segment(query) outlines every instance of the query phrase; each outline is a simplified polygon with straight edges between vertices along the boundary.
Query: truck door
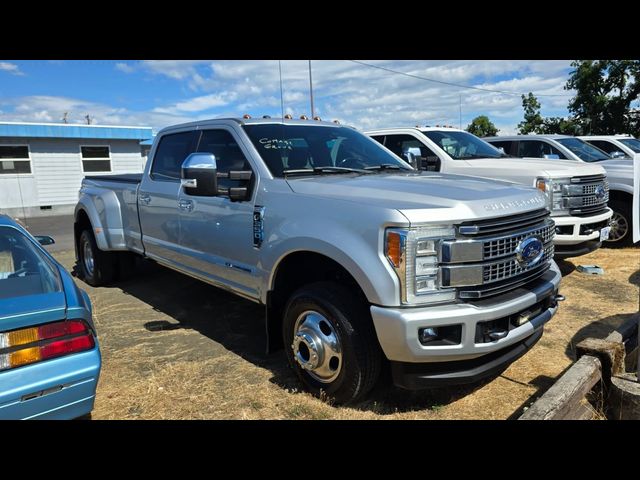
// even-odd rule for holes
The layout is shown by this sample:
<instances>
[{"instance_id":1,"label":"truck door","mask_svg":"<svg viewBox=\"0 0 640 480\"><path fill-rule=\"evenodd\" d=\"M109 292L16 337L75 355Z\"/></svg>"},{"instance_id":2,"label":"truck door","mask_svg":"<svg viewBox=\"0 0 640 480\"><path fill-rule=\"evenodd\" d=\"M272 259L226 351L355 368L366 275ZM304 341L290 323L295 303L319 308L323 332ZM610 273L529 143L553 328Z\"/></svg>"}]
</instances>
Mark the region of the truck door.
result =
<instances>
[{"instance_id":1,"label":"truck door","mask_svg":"<svg viewBox=\"0 0 640 480\"><path fill-rule=\"evenodd\" d=\"M231 170L253 170L252 182L253 188L245 201L232 201L226 196L207 197L191 195L181 189L179 193L180 215L180 241L183 258L182 262L195 274L215 284L223 284L242 294L257 298L258 284L256 273L258 250L253 248L253 224L254 206L252 200L256 182L255 169L251 168L247 153L231 129L219 127L202 131L196 148L197 152L212 153L216 159L218 173L227 173ZM218 178L218 186L224 188L246 186L246 182L242 182L225 178Z\"/></svg>"},{"instance_id":2,"label":"truck door","mask_svg":"<svg viewBox=\"0 0 640 480\"><path fill-rule=\"evenodd\" d=\"M144 175L138 194L139 213L143 242L146 254L150 257L161 261L166 260L173 264L180 264L179 243L179 218L178 195L180 188L180 178L181 166L186 157L194 148L195 130L163 135L154 155L148 175Z\"/></svg>"}]
</instances>

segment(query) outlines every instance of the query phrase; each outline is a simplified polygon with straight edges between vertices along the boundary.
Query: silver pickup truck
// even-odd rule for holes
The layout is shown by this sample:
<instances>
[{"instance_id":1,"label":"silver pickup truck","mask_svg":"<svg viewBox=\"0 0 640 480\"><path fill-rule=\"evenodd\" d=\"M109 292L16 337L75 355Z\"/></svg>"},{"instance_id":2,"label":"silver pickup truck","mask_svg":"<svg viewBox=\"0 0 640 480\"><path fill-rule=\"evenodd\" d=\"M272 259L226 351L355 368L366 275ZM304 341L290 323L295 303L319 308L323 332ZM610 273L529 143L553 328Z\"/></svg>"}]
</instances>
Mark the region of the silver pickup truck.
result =
<instances>
[{"instance_id":1,"label":"silver pickup truck","mask_svg":"<svg viewBox=\"0 0 640 480\"><path fill-rule=\"evenodd\" d=\"M551 166L559 160L570 161L580 165L598 165L604 168L609 186L608 206L613 210L609 238L605 242L606 246L619 247L632 245L632 226L633 177L633 161L629 158L613 158L603 151L587 142L587 137L573 137L565 135L519 135L484 138L487 142L503 149L506 153L516 157L541 157Z\"/></svg>"},{"instance_id":2,"label":"silver pickup truck","mask_svg":"<svg viewBox=\"0 0 640 480\"><path fill-rule=\"evenodd\" d=\"M107 284L130 271L136 254L265 306L268 351L284 347L290 364L308 390L343 404L364 397L378 379L383 361L389 360L395 385L410 389L474 381L499 373L533 346L556 311L561 274L553 259L554 222L549 216L544 194L534 188L456 175L417 171L373 140L347 126L313 120L226 118L168 127L157 134L143 175L85 177L75 212L76 254L81 275L91 285Z\"/></svg>"}]
</instances>

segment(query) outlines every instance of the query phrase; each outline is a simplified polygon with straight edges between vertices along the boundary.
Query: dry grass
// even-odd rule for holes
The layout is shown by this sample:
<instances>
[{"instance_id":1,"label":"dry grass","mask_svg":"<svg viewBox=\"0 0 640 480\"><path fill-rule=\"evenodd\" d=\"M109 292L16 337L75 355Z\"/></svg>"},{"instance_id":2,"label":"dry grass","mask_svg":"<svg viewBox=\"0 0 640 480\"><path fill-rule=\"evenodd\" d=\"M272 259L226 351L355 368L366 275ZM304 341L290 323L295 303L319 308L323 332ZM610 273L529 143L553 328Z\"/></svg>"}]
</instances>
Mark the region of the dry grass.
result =
<instances>
[{"instance_id":1,"label":"dry grass","mask_svg":"<svg viewBox=\"0 0 640 480\"><path fill-rule=\"evenodd\" d=\"M565 273L561 290L567 299L545 330L544 336L531 351L508 368L501 376L486 384L418 392L406 392L382 383L373 393L370 399L354 408L334 407L300 391L300 385L287 367L283 354L264 355L263 314L261 307L160 267L146 266L135 278L116 287L95 289L77 281L92 297L103 358L103 366L93 418L98 419L466 419L496 419L515 418L550 386L572 362L574 345L586 336L604 337L639 308L640 249L601 250L560 265ZM605 269L605 276L589 276L573 270L575 264L597 264ZM70 270L74 262L72 252L62 252L56 255Z\"/></svg>"}]
</instances>

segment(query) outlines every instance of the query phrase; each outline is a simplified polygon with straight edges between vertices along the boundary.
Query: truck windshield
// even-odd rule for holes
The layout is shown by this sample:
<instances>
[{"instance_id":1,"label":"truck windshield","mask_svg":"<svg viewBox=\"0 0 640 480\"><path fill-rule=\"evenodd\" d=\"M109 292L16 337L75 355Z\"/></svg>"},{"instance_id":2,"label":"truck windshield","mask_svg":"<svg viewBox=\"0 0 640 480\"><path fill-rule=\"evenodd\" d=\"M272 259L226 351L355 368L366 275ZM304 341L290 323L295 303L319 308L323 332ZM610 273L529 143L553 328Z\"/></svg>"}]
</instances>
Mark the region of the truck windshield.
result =
<instances>
[{"instance_id":1,"label":"truck windshield","mask_svg":"<svg viewBox=\"0 0 640 480\"><path fill-rule=\"evenodd\" d=\"M412 170L411 166L383 148L374 140L348 127L311 125L260 124L243 126L245 131L273 175L281 178L289 171L323 172L324 174L343 173L348 170L368 172L377 169L381 171L396 170Z\"/></svg>"},{"instance_id":2,"label":"truck windshield","mask_svg":"<svg viewBox=\"0 0 640 480\"><path fill-rule=\"evenodd\" d=\"M608 154L588 143L578 138L561 138L556 141L568 149L582 160L586 162L592 162L606 160L611 158Z\"/></svg>"},{"instance_id":3,"label":"truck windshield","mask_svg":"<svg viewBox=\"0 0 640 480\"><path fill-rule=\"evenodd\" d=\"M457 160L483 158L499 158L507 156L485 141L467 132L455 131L423 131L422 133L435 143L453 159Z\"/></svg>"},{"instance_id":4,"label":"truck windshield","mask_svg":"<svg viewBox=\"0 0 640 480\"><path fill-rule=\"evenodd\" d=\"M631 149L636 153L640 153L640 142L638 139L632 138L628 138L630 139L618 139L618 141Z\"/></svg>"}]
</instances>

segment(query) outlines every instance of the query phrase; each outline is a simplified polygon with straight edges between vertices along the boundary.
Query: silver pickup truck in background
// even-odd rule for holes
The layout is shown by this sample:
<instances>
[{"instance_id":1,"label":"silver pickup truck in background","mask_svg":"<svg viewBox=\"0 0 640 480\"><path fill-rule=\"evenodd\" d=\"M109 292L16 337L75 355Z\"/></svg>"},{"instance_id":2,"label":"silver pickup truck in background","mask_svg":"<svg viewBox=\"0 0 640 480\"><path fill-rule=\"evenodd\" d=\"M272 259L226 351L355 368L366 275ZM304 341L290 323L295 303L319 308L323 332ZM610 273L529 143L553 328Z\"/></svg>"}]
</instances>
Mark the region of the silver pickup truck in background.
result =
<instances>
[{"instance_id":1,"label":"silver pickup truck in background","mask_svg":"<svg viewBox=\"0 0 640 480\"><path fill-rule=\"evenodd\" d=\"M268 350L284 347L290 364L308 390L343 404L364 397L377 381L383 361L390 361L394 383L408 389L474 381L499 373L536 343L557 309L560 272L552 259L554 227L544 194L533 188L463 176L417 171L373 140L345 125L315 121L285 119L224 119L195 122L166 128L157 134L143 175L96 176L84 178L75 215L76 254L81 275L89 285L105 285L130 272L136 256L141 256L265 306Z\"/></svg>"},{"instance_id":2,"label":"silver pickup truck in background","mask_svg":"<svg viewBox=\"0 0 640 480\"><path fill-rule=\"evenodd\" d=\"M603 243L609 247L619 247L632 245L632 206L634 182L633 178L633 162L631 158L613 158L599 148L587 142L585 137L581 138L564 135L516 135L484 138L488 142L503 149L506 153L515 157L534 157L543 158L550 166L559 161L570 161L577 165L587 165L600 166L605 170L609 186L609 197L608 206L614 211L610 223L610 229L609 238Z\"/></svg>"},{"instance_id":3,"label":"silver pickup truck in background","mask_svg":"<svg viewBox=\"0 0 640 480\"><path fill-rule=\"evenodd\" d=\"M399 156L404 158L418 168L436 171L515 182L538 188L545 193L550 211L556 226L555 247L555 259L563 259L583 255L596 250L609 235L612 212L607 206L609 186L602 166L557 160L553 162L538 158L509 158L492 145L468 132L450 127L411 127L378 129L366 133Z\"/></svg>"}]
</instances>

